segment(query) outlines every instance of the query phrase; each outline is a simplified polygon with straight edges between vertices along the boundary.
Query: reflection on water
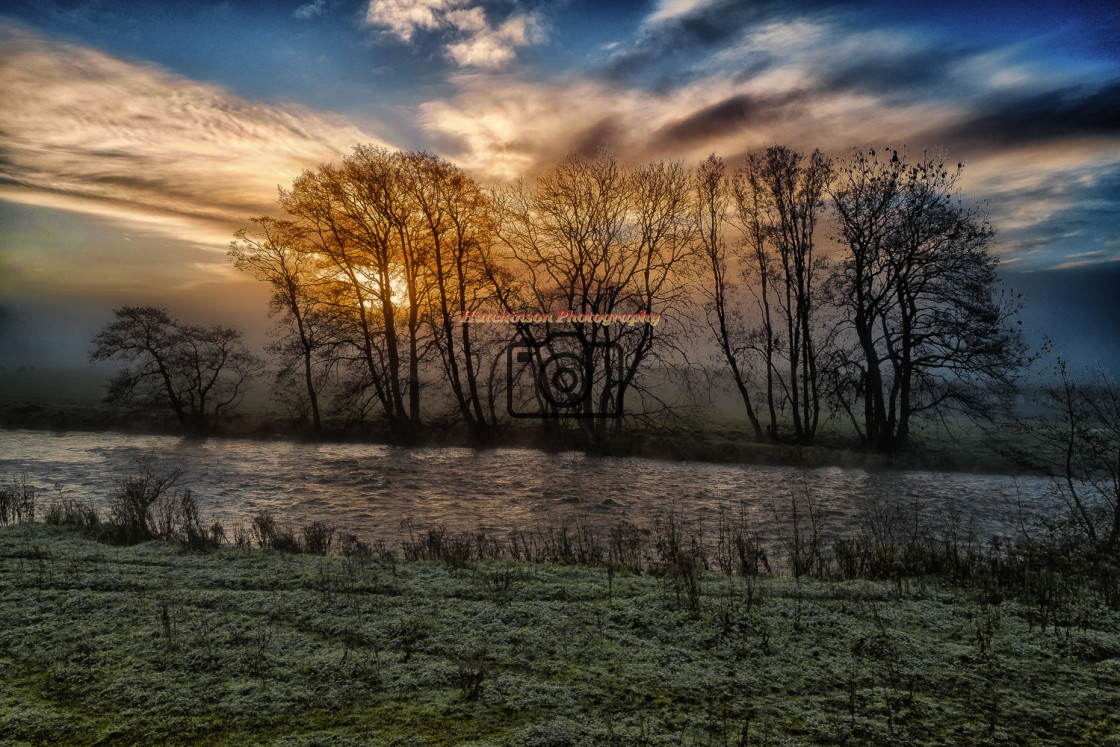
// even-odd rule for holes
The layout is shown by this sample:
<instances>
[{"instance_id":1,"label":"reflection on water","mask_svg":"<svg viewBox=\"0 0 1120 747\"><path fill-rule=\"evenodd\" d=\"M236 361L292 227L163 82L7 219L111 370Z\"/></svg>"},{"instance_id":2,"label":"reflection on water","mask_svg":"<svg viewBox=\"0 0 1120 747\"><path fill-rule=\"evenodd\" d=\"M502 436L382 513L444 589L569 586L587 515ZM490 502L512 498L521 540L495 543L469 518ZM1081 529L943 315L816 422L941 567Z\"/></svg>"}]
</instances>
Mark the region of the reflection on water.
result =
<instances>
[{"instance_id":1,"label":"reflection on water","mask_svg":"<svg viewBox=\"0 0 1120 747\"><path fill-rule=\"evenodd\" d=\"M410 449L364 444L308 444L277 441L219 440L196 441L164 436L77 433L60 435L33 431L0 431L0 480L23 474L49 496L57 490L103 507L110 491L146 457L160 470L180 465L186 470L181 485L192 489L208 516L220 519L227 527L266 508L296 527L321 518L368 538L396 541L404 518L419 526L443 525L452 530L483 528L498 531L578 520L611 525L624 517L643 526L672 506L712 527L721 505L743 505L766 535L776 517L788 515L792 496L810 496L820 504L825 525L836 532L852 526L856 515L878 501L900 501L916 507L931 521L943 522L953 515L979 536L1014 533L1019 513L1031 514L1046 504L1047 482L1037 478L912 471L870 472L862 469L755 466L591 457L575 452L552 454L526 449Z\"/></svg>"}]
</instances>

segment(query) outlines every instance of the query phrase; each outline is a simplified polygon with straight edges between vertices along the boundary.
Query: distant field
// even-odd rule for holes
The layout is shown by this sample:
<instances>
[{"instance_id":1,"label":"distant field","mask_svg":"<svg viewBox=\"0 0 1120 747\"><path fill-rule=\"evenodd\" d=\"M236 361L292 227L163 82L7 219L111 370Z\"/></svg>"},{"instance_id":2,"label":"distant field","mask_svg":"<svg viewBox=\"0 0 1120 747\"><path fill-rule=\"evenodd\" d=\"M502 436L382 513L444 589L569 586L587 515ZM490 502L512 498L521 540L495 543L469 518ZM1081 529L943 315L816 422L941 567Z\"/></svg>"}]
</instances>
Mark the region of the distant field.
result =
<instances>
[{"instance_id":1,"label":"distant field","mask_svg":"<svg viewBox=\"0 0 1120 747\"><path fill-rule=\"evenodd\" d=\"M637 575L598 568L542 566L507 562L398 563L372 557L314 557L228 549L199 555L156 541L133 547L103 546L63 528L19 525L0 528L0 728L3 744L182 744L373 745L908 744L1120 744L1120 615L1087 593L1051 620L1042 608L933 581L797 583L789 578L744 578L702 573L696 605L672 575Z\"/></svg>"}]
</instances>

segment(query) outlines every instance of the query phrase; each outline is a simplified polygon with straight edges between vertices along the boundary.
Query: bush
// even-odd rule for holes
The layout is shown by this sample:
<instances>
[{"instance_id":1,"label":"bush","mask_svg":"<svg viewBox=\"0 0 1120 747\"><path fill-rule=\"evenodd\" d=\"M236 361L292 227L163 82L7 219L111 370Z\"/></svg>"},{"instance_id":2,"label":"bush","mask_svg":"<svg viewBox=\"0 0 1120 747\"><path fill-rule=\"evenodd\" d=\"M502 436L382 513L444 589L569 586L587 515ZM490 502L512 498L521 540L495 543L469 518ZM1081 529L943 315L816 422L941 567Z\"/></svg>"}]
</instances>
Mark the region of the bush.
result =
<instances>
[{"instance_id":1,"label":"bush","mask_svg":"<svg viewBox=\"0 0 1120 747\"><path fill-rule=\"evenodd\" d=\"M141 472L126 479L109 498L110 523L114 530L114 539L123 543L134 543L148 540L160 536L160 528L170 534L165 518L169 508L157 505L160 501L169 499L172 488L182 475L182 468L175 468L163 475L157 475L153 472L150 461L141 463ZM157 507L161 516L157 521L156 511Z\"/></svg>"},{"instance_id":2,"label":"bush","mask_svg":"<svg viewBox=\"0 0 1120 747\"><path fill-rule=\"evenodd\" d=\"M339 549L341 554L348 559L355 559L359 561L365 561L372 557L374 553L373 548L367 543L363 541L355 534L348 533L341 536L339 543Z\"/></svg>"},{"instance_id":3,"label":"bush","mask_svg":"<svg viewBox=\"0 0 1120 747\"><path fill-rule=\"evenodd\" d=\"M291 529L283 528L276 531L273 537L271 548L276 551L285 553L296 554L303 552L303 548L299 540Z\"/></svg>"},{"instance_id":4,"label":"bush","mask_svg":"<svg viewBox=\"0 0 1120 747\"><path fill-rule=\"evenodd\" d=\"M125 479L109 499L109 521L107 527L101 527L101 535L109 541L124 544L131 544L158 538L179 544L194 550L209 550L218 548L225 540L225 529L216 521L207 526L198 503L191 490L172 491L182 474L181 468L175 468L164 474L157 474L152 470L150 462L142 462L140 473ZM91 507L73 508L64 503L51 517L59 519L59 523L74 523L85 526L98 526L96 514ZM66 521L68 512L78 521Z\"/></svg>"},{"instance_id":5,"label":"bush","mask_svg":"<svg viewBox=\"0 0 1120 747\"><path fill-rule=\"evenodd\" d=\"M89 529L97 527L100 523L100 518L95 508L89 503L81 503L65 496L60 493L59 498L48 507L44 517L45 523L53 525L74 526Z\"/></svg>"},{"instance_id":6,"label":"bush","mask_svg":"<svg viewBox=\"0 0 1120 747\"><path fill-rule=\"evenodd\" d=\"M277 531L277 525L274 517L269 511L260 511L253 517L250 527L250 531L258 546L263 549L268 549L272 547Z\"/></svg>"},{"instance_id":7,"label":"bush","mask_svg":"<svg viewBox=\"0 0 1120 747\"><path fill-rule=\"evenodd\" d=\"M198 504L191 491L187 489L160 502L156 507L157 519L157 535L161 538L175 542L191 549L200 550L215 549L220 546L225 536L224 527L216 521L207 529L201 516Z\"/></svg>"},{"instance_id":8,"label":"bush","mask_svg":"<svg viewBox=\"0 0 1120 747\"><path fill-rule=\"evenodd\" d=\"M250 526L250 534L260 549L269 549L287 553L300 553L303 549L299 540L291 530L280 526L271 512L267 510L262 510L253 517Z\"/></svg>"},{"instance_id":9,"label":"bush","mask_svg":"<svg viewBox=\"0 0 1120 747\"><path fill-rule=\"evenodd\" d=\"M34 521L38 489L28 481L26 475L22 475L10 482L8 486L0 489L0 524L19 523L25 521Z\"/></svg>"},{"instance_id":10,"label":"bush","mask_svg":"<svg viewBox=\"0 0 1120 747\"><path fill-rule=\"evenodd\" d=\"M303 537L303 548L306 553L325 556L329 553L335 531L335 527L327 522L317 521L304 527L302 531Z\"/></svg>"}]
</instances>

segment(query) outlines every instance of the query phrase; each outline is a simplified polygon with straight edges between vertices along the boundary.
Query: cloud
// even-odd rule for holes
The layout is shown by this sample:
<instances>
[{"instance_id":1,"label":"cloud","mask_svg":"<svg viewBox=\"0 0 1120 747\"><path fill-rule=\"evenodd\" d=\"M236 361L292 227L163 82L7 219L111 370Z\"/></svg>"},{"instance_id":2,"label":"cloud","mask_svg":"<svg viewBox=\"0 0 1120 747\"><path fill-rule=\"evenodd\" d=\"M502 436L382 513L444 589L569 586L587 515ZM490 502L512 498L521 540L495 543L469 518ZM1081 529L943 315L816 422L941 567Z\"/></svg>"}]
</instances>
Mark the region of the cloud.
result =
<instances>
[{"instance_id":1,"label":"cloud","mask_svg":"<svg viewBox=\"0 0 1120 747\"><path fill-rule=\"evenodd\" d=\"M849 11L824 10L781 18L765 15L765 5L720 16L714 9L722 0L664 3L656 7L630 44L622 46L603 68L536 78L480 71L451 78L457 94L422 105L420 121L441 150L483 180L498 181L534 174L569 151L592 152L603 144L630 160L673 158L695 163L714 151L734 161L748 151L779 143L806 150L818 147L841 159L855 146L909 145L913 151L942 145L950 158L967 160L962 188L966 199L988 201L1005 257L1033 270L1073 261L1103 261L1116 253L1104 244L1115 239L1114 216L1120 207L1120 190L1113 189L1120 167L1120 83L1113 67L1091 64L1054 64L1041 56L1039 43L1025 42L1000 46L961 43L908 27L883 27ZM618 70L641 59L641 70L624 76ZM717 20L726 24L709 34Z\"/></svg>"},{"instance_id":2,"label":"cloud","mask_svg":"<svg viewBox=\"0 0 1120 747\"><path fill-rule=\"evenodd\" d=\"M512 61L516 55L515 48L528 45L541 40L544 36L540 24L534 16L518 15L511 16L498 29L491 29L487 24L480 8L474 8L469 11L461 11L470 25L459 25L460 30L466 30L470 33L464 40L448 45L447 50L450 57L461 67L499 68Z\"/></svg>"},{"instance_id":3,"label":"cloud","mask_svg":"<svg viewBox=\"0 0 1120 747\"><path fill-rule=\"evenodd\" d=\"M485 9L481 5L470 6L469 0L370 0L365 16L365 24L381 29L403 42L412 42L416 31L442 31L446 37L445 50L448 57L461 67L492 69L504 67L515 59L517 48L539 43L545 39L544 25L536 14L514 12L495 28L487 18Z\"/></svg>"},{"instance_id":4,"label":"cloud","mask_svg":"<svg viewBox=\"0 0 1120 747\"><path fill-rule=\"evenodd\" d=\"M370 26L382 28L402 41L410 41L416 30L434 30L442 26L449 12L466 4L467 0L371 0L366 10L365 23Z\"/></svg>"},{"instance_id":5,"label":"cloud","mask_svg":"<svg viewBox=\"0 0 1120 747\"><path fill-rule=\"evenodd\" d=\"M1009 145L1078 137L1113 136L1120 134L1120 77L1101 86L1069 86L1011 96L1004 95L995 100L982 102L968 118L943 134L947 139L981 148L994 141Z\"/></svg>"},{"instance_id":6,"label":"cloud","mask_svg":"<svg viewBox=\"0 0 1120 747\"><path fill-rule=\"evenodd\" d=\"M322 15L325 11L326 7L326 0L314 0L298 7L292 14L295 19L306 20Z\"/></svg>"},{"instance_id":7,"label":"cloud","mask_svg":"<svg viewBox=\"0 0 1120 747\"><path fill-rule=\"evenodd\" d=\"M658 25L690 16L715 4L714 0L658 0L653 11L644 21L646 26Z\"/></svg>"},{"instance_id":8,"label":"cloud","mask_svg":"<svg viewBox=\"0 0 1120 747\"><path fill-rule=\"evenodd\" d=\"M649 87L661 87L691 81L710 66L709 54L736 42L765 16L765 7L758 3L735 0L669 0L659 4L640 26L633 41L614 50L601 74L617 82L625 81Z\"/></svg>"},{"instance_id":9,"label":"cloud","mask_svg":"<svg viewBox=\"0 0 1120 747\"><path fill-rule=\"evenodd\" d=\"M603 130L597 144L606 145L621 153L630 152L631 144L644 139L650 126L662 121L655 98L643 92L612 87L604 82L577 78L543 83L503 74L459 75L454 80L460 92L452 98L427 102L421 106L421 122L435 140L438 148L478 178L491 182L501 182L532 173L544 164L586 144L582 143L597 124L613 117L623 125L610 131L609 142L602 141Z\"/></svg>"},{"instance_id":10,"label":"cloud","mask_svg":"<svg viewBox=\"0 0 1120 747\"><path fill-rule=\"evenodd\" d=\"M289 184L301 171L338 158L360 142L378 142L376 138L349 123L296 106L248 101L217 87L181 78L155 66L125 61L87 47L50 40L20 28L0 28L0 95L7 105L0 109L0 195L3 199L124 219L167 234L207 243L222 238L216 249L224 250L231 230L248 216L274 209L277 184Z\"/></svg>"},{"instance_id":11,"label":"cloud","mask_svg":"<svg viewBox=\"0 0 1120 747\"><path fill-rule=\"evenodd\" d=\"M935 102L894 101L874 92L823 88L817 58L827 56L834 38L828 25L801 20L765 24L740 37L736 45L724 47L705 58L706 72L664 90L651 89L609 76L577 75L540 80L497 74L460 75L451 81L460 89L452 98L429 102L421 107L421 122L454 159L484 178L505 179L533 170L571 150L583 149L590 134L627 158L680 158L699 161L714 150L732 158L745 151L780 142L794 146L848 149L882 133L909 134L933 125L947 127L956 121L957 111ZM741 75L757 57L770 60L751 75Z\"/></svg>"},{"instance_id":12,"label":"cloud","mask_svg":"<svg viewBox=\"0 0 1120 747\"><path fill-rule=\"evenodd\" d=\"M1110 261L1120 255L1114 217L1120 204L1120 143L1073 139L1066 141L1010 148L965 166L965 194L987 201L994 224L999 231L997 248L1003 258L1022 258L1021 269L1035 270L1065 266L1072 262Z\"/></svg>"},{"instance_id":13,"label":"cloud","mask_svg":"<svg viewBox=\"0 0 1120 747\"><path fill-rule=\"evenodd\" d=\"M727 134L740 133L750 127L774 123L790 112L790 106L802 109L811 102L812 94L803 90L792 90L787 92L761 95L747 94L738 94L691 114L658 132L653 139L655 147L670 147L697 142L702 143Z\"/></svg>"}]
</instances>

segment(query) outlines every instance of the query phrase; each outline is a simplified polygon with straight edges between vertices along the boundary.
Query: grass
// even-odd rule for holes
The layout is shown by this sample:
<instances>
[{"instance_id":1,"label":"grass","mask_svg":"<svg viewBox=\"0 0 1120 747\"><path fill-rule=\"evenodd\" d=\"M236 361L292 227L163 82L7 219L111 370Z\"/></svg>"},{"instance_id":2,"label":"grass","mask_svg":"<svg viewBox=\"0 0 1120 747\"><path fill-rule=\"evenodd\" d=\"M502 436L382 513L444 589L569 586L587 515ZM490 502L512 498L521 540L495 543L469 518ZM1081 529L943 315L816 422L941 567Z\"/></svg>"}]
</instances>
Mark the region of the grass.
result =
<instances>
[{"instance_id":1,"label":"grass","mask_svg":"<svg viewBox=\"0 0 1120 747\"><path fill-rule=\"evenodd\" d=\"M639 574L615 568L531 564L500 560L400 562L385 554L299 555L228 547L204 554L158 540L127 547L102 545L71 527L24 523L0 528L0 737L3 744L497 744L502 745L785 744L1120 744L1120 614L1087 589L1059 620L1038 615L1037 605L934 579L828 581L699 572L697 605L668 572Z\"/></svg>"}]
</instances>

